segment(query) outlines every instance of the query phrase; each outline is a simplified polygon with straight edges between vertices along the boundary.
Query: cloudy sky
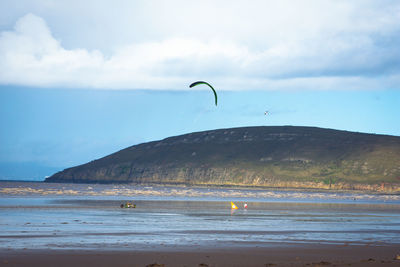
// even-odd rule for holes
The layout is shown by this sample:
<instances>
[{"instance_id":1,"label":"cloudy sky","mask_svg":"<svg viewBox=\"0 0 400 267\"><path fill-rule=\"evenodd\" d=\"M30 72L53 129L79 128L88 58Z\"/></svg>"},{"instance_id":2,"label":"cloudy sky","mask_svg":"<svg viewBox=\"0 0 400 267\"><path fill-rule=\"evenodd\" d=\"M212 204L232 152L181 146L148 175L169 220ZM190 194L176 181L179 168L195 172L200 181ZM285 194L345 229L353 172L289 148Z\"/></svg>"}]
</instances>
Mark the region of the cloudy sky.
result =
<instances>
[{"instance_id":1,"label":"cloudy sky","mask_svg":"<svg viewBox=\"0 0 400 267\"><path fill-rule=\"evenodd\" d=\"M0 3L0 121L3 126L0 132L0 176L2 163L34 162L54 166L67 167L100 157L126 146L193 131L253 125L304 125L374 133L400 135L400 2L383 0L341 1L308 0L298 1L162 1L148 0L144 1L4 0ZM211 93L205 88L188 89L188 85L195 80L208 80L219 92L219 107L214 107ZM263 116L264 110L270 110L270 117Z\"/></svg>"}]
</instances>

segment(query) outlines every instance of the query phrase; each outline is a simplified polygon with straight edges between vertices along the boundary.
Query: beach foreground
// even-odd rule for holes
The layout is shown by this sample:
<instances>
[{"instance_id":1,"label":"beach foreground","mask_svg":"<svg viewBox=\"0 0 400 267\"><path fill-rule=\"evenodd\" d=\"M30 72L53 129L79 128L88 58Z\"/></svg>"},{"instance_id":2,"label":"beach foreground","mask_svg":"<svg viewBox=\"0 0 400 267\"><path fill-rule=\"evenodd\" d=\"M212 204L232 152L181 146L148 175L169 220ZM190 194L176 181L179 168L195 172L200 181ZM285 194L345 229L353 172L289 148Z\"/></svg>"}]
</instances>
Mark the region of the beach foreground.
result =
<instances>
[{"instance_id":1,"label":"beach foreground","mask_svg":"<svg viewBox=\"0 0 400 267\"><path fill-rule=\"evenodd\" d=\"M352 266L400 266L400 260L396 259L400 252L400 195L371 195L363 193L276 191L249 189L213 188L157 187L128 185L124 186L108 185L59 185L40 183L2 183L0 193L0 266L97 266L183 266ZM135 208L121 208L121 204L129 202L135 203ZM230 201L234 202L239 209L231 210Z\"/></svg>"},{"instance_id":2,"label":"beach foreground","mask_svg":"<svg viewBox=\"0 0 400 267\"><path fill-rule=\"evenodd\" d=\"M370 245L366 246L306 244L301 245L295 244L277 247L220 249L206 250L189 249L178 251L167 250L143 251L132 251L126 250L122 251L68 250L0 250L0 266L55 266L59 267L68 266L94 266L98 267L105 266L217 266L361 266L400 266L400 260L394 259L400 251L400 246L384 246Z\"/></svg>"}]
</instances>

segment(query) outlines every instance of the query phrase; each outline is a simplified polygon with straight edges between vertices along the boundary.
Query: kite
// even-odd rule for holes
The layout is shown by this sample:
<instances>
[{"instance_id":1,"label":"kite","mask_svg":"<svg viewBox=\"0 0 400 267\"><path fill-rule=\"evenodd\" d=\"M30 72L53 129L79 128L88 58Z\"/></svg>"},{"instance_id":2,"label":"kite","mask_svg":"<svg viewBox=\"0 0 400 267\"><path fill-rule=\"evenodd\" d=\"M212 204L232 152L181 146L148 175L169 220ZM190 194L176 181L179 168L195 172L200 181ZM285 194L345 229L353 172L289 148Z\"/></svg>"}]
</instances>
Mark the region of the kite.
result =
<instances>
[{"instance_id":1,"label":"kite","mask_svg":"<svg viewBox=\"0 0 400 267\"><path fill-rule=\"evenodd\" d=\"M193 83L189 86L191 88L198 85L204 84L210 87L212 90L214 94L215 98L215 104L217 107L217 94L215 90L209 83L202 81L198 81Z\"/></svg>"}]
</instances>

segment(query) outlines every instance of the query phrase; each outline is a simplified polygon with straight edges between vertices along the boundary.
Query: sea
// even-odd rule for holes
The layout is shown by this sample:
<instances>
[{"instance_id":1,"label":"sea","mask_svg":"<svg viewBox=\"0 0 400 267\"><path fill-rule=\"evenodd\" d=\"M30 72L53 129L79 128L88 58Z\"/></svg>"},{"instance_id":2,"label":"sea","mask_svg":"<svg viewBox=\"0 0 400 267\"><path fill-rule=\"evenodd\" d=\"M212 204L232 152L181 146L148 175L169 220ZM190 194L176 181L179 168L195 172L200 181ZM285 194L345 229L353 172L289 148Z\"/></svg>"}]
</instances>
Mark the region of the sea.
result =
<instances>
[{"instance_id":1,"label":"sea","mask_svg":"<svg viewBox=\"0 0 400 267\"><path fill-rule=\"evenodd\" d=\"M31 249L62 250L167 250L210 249L214 248L284 246L295 244L326 244L372 246L400 246L400 194L377 194L358 192L309 191L259 188L207 187L138 185L65 184L34 182L0 181L0 250ZM136 208L120 208L128 202L135 204ZM237 210L231 210L231 201L238 206Z\"/></svg>"}]
</instances>

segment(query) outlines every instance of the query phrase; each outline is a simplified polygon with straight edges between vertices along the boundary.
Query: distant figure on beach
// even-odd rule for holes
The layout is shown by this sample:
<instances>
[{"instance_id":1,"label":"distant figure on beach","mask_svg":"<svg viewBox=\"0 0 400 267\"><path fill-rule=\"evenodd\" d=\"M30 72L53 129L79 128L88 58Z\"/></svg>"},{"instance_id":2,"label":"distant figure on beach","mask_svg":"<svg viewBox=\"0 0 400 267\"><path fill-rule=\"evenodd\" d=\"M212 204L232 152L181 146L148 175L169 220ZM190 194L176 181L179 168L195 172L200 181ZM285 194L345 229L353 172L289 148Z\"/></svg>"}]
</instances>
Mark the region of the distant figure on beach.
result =
<instances>
[{"instance_id":1,"label":"distant figure on beach","mask_svg":"<svg viewBox=\"0 0 400 267\"><path fill-rule=\"evenodd\" d=\"M247 209L248 206L246 202L244 205L245 210L246 209Z\"/></svg>"},{"instance_id":2,"label":"distant figure on beach","mask_svg":"<svg viewBox=\"0 0 400 267\"><path fill-rule=\"evenodd\" d=\"M125 205L123 204L120 205L121 208L136 208L136 204L130 202L126 202Z\"/></svg>"}]
</instances>

